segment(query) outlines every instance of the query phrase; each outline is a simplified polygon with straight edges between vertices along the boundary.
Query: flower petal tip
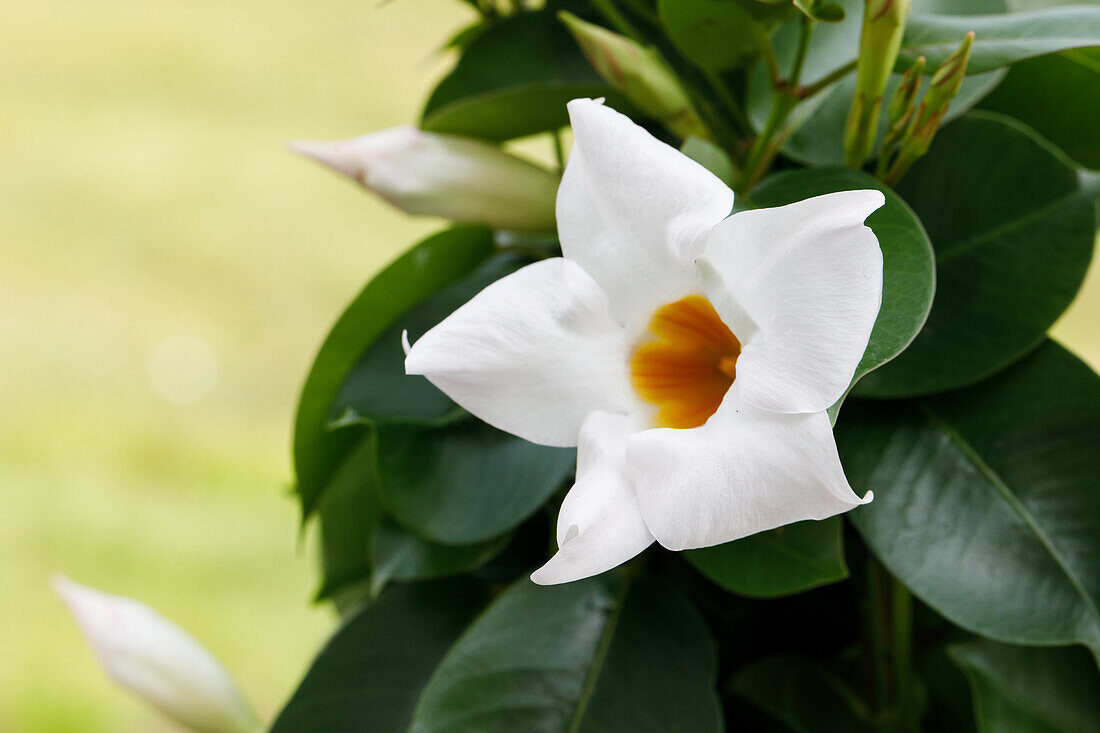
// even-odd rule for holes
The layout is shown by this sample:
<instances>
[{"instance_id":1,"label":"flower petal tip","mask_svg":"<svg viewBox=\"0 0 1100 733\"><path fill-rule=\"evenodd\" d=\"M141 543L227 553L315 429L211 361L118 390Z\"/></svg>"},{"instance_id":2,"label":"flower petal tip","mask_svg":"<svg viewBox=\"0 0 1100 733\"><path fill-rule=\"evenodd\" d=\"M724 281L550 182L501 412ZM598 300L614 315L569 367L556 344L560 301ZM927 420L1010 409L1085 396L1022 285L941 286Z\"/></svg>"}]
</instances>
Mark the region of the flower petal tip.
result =
<instances>
[{"instance_id":1,"label":"flower petal tip","mask_svg":"<svg viewBox=\"0 0 1100 733\"><path fill-rule=\"evenodd\" d=\"M401 336L401 343L403 351L406 357L408 357L412 349L411 343L410 343L407 329L403 329Z\"/></svg>"}]
</instances>

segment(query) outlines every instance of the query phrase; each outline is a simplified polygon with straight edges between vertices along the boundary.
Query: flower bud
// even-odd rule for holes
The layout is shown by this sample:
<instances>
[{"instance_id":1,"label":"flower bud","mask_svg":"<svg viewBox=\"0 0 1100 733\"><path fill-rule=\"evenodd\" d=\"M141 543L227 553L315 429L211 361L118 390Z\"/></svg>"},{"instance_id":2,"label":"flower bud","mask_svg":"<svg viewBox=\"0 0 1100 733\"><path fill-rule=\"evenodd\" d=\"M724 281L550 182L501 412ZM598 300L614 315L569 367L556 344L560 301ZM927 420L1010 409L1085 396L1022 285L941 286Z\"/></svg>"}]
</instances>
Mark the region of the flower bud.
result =
<instances>
[{"instance_id":1,"label":"flower bud","mask_svg":"<svg viewBox=\"0 0 1100 733\"><path fill-rule=\"evenodd\" d=\"M105 671L118 684L154 706L181 724L200 733L258 733L263 727L222 665L190 635L142 603L128 598L110 595L59 576L52 580L53 588L66 603Z\"/></svg>"},{"instance_id":2,"label":"flower bud","mask_svg":"<svg viewBox=\"0 0 1100 733\"><path fill-rule=\"evenodd\" d=\"M926 153L948 109L951 100L957 95L965 76L975 33L969 32L955 52L937 67L914 120L909 124L900 143L898 156L884 180L891 184L897 181L917 159Z\"/></svg>"},{"instance_id":3,"label":"flower bud","mask_svg":"<svg viewBox=\"0 0 1100 733\"><path fill-rule=\"evenodd\" d=\"M694 109L676 77L665 65L654 50L646 48L634 41L597 25L587 22L568 12L562 11L558 16L571 32L589 62L601 77L630 100L641 111L659 121L682 140L692 136L710 140L710 133Z\"/></svg>"},{"instance_id":4,"label":"flower bud","mask_svg":"<svg viewBox=\"0 0 1100 733\"><path fill-rule=\"evenodd\" d=\"M910 6L910 0L865 0L864 12L857 72L856 88L846 125L844 143L846 164L852 167L860 167L870 154L874 144L884 90L897 58Z\"/></svg>"},{"instance_id":5,"label":"flower bud","mask_svg":"<svg viewBox=\"0 0 1100 733\"><path fill-rule=\"evenodd\" d=\"M555 225L554 209L559 178L547 170L503 151L497 146L475 139L423 131L411 126L400 126L344 140L332 141L292 141L289 148L354 179L403 211L416 215L438 216L458 222L486 224L495 228L519 231L551 231Z\"/></svg>"},{"instance_id":6,"label":"flower bud","mask_svg":"<svg viewBox=\"0 0 1100 733\"><path fill-rule=\"evenodd\" d=\"M913 105L920 87L923 72L926 64L925 56L920 56L904 74L901 81L895 89L888 107L888 123L891 127L908 114Z\"/></svg>"}]
</instances>

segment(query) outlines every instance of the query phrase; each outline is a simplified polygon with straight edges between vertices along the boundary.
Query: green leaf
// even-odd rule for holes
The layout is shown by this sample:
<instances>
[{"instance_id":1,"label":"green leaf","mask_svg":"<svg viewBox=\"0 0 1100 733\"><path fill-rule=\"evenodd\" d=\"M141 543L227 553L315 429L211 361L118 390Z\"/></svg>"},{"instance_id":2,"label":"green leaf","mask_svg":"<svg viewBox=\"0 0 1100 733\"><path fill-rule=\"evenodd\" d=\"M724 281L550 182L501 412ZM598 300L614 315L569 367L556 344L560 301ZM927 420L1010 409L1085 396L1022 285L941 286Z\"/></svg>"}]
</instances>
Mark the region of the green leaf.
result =
<instances>
[{"instance_id":1,"label":"green leaf","mask_svg":"<svg viewBox=\"0 0 1100 733\"><path fill-rule=\"evenodd\" d=\"M933 254L924 228L904 201L874 178L861 172L842 168L785 170L766 179L751 193L752 203L758 206L776 206L835 191L863 189L877 189L885 192L886 204L867 219L867 225L876 233L883 253L883 300L867 349L853 377L853 384L903 351L921 329L929 312L935 287Z\"/></svg>"},{"instance_id":2,"label":"green leaf","mask_svg":"<svg viewBox=\"0 0 1100 733\"><path fill-rule=\"evenodd\" d=\"M658 10L661 21L672 43L683 56L700 67L712 71L719 71L737 66L756 51L756 42L752 29L753 19L747 10L738 3L727 0L658 0Z\"/></svg>"},{"instance_id":3,"label":"green leaf","mask_svg":"<svg viewBox=\"0 0 1100 733\"><path fill-rule=\"evenodd\" d=\"M579 97L608 97L610 105L622 110L622 101L595 73L568 32L551 11L520 13L498 22L480 34L468 45L452 72L441 81L428 100L422 116L422 127L427 130L464 135L499 141L559 128L568 125L566 102Z\"/></svg>"},{"instance_id":4,"label":"green leaf","mask_svg":"<svg viewBox=\"0 0 1100 733\"><path fill-rule=\"evenodd\" d=\"M388 519L382 519L371 539L370 556L372 561L371 588L373 594L377 595L385 585L392 581L407 581L437 578L466 572L480 567L501 552L512 538L512 533L506 533L481 543L457 546L448 546L429 542L406 530Z\"/></svg>"},{"instance_id":5,"label":"green leaf","mask_svg":"<svg viewBox=\"0 0 1100 733\"><path fill-rule=\"evenodd\" d=\"M446 544L466 544L487 540L515 527L537 510L574 472L575 450L537 446L472 419L439 427L406 425L391 425L378 428L377 456L381 496L388 511L401 523L428 539Z\"/></svg>"},{"instance_id":6,"label":"green leaf","mask_svg":"<svg viewBox=\"0 0 1100 733\"><path fill-rule=\"evenodd\" d=\"M1034 347L1073 299L1083 280L1092 254L1095 228L1094 193L1083 190L1078 175L1048 144L1019 123L999 115L973 112L939 132L930 152L917 162L898 186L898 193L914 208L926 228L936 251L937 291L932 311L922 332L898 359L864 379L856 388L856 394L886 397L916 395L956 388L987 378Z\"/></svg>"},{"instance_id":7,"label":"green leaf","mask_svg":"<svg viewBox=\"0 0 1100 733\"><path fill-rule=\"evenodd\" d=\"M343 458L356 442L356 437L349 433L336 436L329 432L330 416L334 401L348 373L364 351L397 319L419 301L436 293L470 273L493 252L491 230L475 226L459 226L430 237L399 258L371 280L336 323L317 355L300 397L295 424L293 453L303 517L309 517Z\"/></svg>"},{"instance_id":8,"label":"green leaf","mask_svg":"<svg viewBox=\"0 0 1100 733\"><path fill-rule=\"evenodd\" d=\"M732 690L772 715L797 733L855 733L876 730L871 724L869 712L856 694L841 680L827 670L806 659L792 656L779 656L765 659L740 670L733 679Z\"/></svg>"},{"instance_id":9,"label":"green leaf","mask_svg":"<svg viewBox=\"0 0 1100 733\"><path fill-rule=\"evenodd\" d=\"M803 521L716 546L687 551L684 556L701 572L720 586L737 594L759 598L769 598L789 595L848 578L848 570L844 558L842 540L842 523L839 516L820 521Z\"/></svg>"},{"instance_id":10,"label":"green leaf","mask_svg":"<svg viewBox=\"0 0 1100 733\"><path fill-rule=\"evenodd\" d=\"M975 716L979 731L983 733L1095 733L1100 730L1100 678L1095 663L1084 650L1077 647L1053 648L1020 647L982 640L952 646L948 652L968 677L975 704Z\"/></svg>"},{"instance_id":11,"label":"green leaf","mask_svg":"<svg viewBox=\"0 0 1100 733\"><path fill-rule=\"evenodd\" d=\"M546 733L666 733L670 731L721 731L721 710L714 690L717 662L712 642L699 614L674 586L650 578L631 583L615 573L599 577L558 586L541 587L523 578L497 599L452 647L425 689L412 720L411 733L511 733L516 730Z\"/></svg>"},{"instance_id":12,"label":"green leaf","mask_svg":"<svg viewBox=\"0 0 1100 733\"><path fill-rule=\"evenodd\" d=\"M1048 644L1085 643L1100 653L1100 497L1095 484L1100 468L1100 379L1083 363L1055 343L1049 341L1024 360L975 387L909 403L849 403L835 433L847 476L858 493L873 489L875 500L848 515L876 555L917 596L957 625L992 638L1015 643Z\"/></svg>"},{"instance_id":13,"label":"green leaf","mask_svg":"<svg viewBox=\"0 0 1100 733\"><path fill-rule=\"evenodd\" d=\"M446 581L396 587L348 620L321 651L298 688L271 728L271 733L364 733L397 733L407 730L416 702L434 669L457 637L489 598L485 586L469 581Z\"/></svg>"},{"instance_id":14,"label":"green leaf","mask_svg":"<svg viewBox=\"0 0 1100 733\"><path fill-rule=\"evenodd\" d=\"M1006 114L1027 124L1081 165L1100 170L1100 55L1100 48L1086 48L1025 61L1013 66L1006 78L981 104L982 108Z\"/></svg>"},{"instance_id":15,"label":"green leaf","mask_svg":"<svg viewBox=\"0 0 1100 733\"><path fill-rule=\"evenodd\" d=\"M1005 0L912 0L910 13L914 15L936 14L943 15L981 15L1007 12L1008 8Z\"/></svg>"},{"instance_id":16,"label":"green leaf","mask_svg":"<svg viewBox=\"0 0 1100 733\"><path fill-rule=\"evenodd\" d=\"M701 164L728 186L732 185L735 173L735 167L728 154L720 147L714 143L697 137L688 137L681 146L681 152L690 158Z\"/></svg>"},{"instance_id":17,"label":"green leaf","mask_svg":"<svg viewBox=\"0 0 1100 733\"><path fill-rule=\"evenodd\" d=\"M335 474L320 502L319 525L321 544L322 583L316 598L335 600L339 608L368 596L377 596L389 582L430 579L467 572L479 568L503 550L512 535L504 534L479 543L459 546L442 545L428 541L397 525L385 516L376 486L375 449L369 428L355 427L363 438L349 453Z\"/></svg>"},{"instance_id":18,"label":"green leaf","mask_svg":"<svg viewBox=\"0 0 1100 733\"><path fill-rule=\"evenodd\" d=\"M919 56L926 56L928 69L934 69L956 50L967 31L976 32L967 73L976 74L1029 58L1076 48L1100 45L1100 7L1076 6L1008 14L963 17L959 16L915 15L908 19L899 56L899 66L907 67Z\"/></svg>"}]
</instances>

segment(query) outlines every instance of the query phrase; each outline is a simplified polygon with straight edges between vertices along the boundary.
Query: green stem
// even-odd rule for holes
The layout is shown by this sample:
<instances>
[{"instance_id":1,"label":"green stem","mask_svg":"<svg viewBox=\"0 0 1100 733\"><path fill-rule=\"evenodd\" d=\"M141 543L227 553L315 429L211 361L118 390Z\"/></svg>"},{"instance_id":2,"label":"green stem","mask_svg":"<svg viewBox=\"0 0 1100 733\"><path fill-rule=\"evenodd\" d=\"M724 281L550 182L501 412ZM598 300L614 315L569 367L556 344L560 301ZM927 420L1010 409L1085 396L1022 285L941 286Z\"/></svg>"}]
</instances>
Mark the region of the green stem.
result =
<instances>
[{"instance_id":1,"label":"green stem","mask_svg":"<svg viewBox=\"0 0 1100 733\"><path fill-rule=\"evenodd\" d=\"M660 20L656 12L645 4L642 0L623 0L623 4L627 6L633 13L655 28L660 28Z\"/></svg>"},{"instance_id":2,"label":"green stem","mask_svg":"<svg viewBox=\"0 0 1100 733\"><path fill-rule=\"evenodd\" d=\"M907 733L918 733L919 729L915 701L913 695L912 666L912 601L909 589L896 579L893 579L891 596L892 626L891 642L894 679L900 718L899 729Z\"/></svg>"},{"instance_id":3,"label":"green stem","mask_svg":"<svg viewBox=\"0 0 1100 733\"><path fill-rule=\"evenodd\" d=\"M854 60L835 70L816 82L805 86L798 87L795 91L796 95L801 99L806 99L816 94L849 74L856 69L857 62Z\"/></svg>"},{"instance_id":4,"label":"green stem","mask_svg":"<svg viewBox=\"0 0 1100 733\"><path fill-rule=\"evenodd\" d=\"M782 78L775 50L770 38L761 23L752 22L751 29L764 61L768 69L771 84L777 88L781 84Z\"/></svg>"},{"instance_id":5,"label":"green stem","mask_svg":"<svg viewBox=\"0 0 1100 733\"><path fill-rule=\"evenodd\" d=\"M788 81L776 77L769 114L764 128L754 142L747 156L743 169L743 174L736 189L739 194L746 194L758 180L766 173L779 149L782 139L776 137L781 131L790 113L801 100L791 91L797 88L806 57L813 28L812 20L804 19L800 27L800 38L793 67ZM771 49L771 42L765 38L766 47Z\"/></svg>"}]
</instances>

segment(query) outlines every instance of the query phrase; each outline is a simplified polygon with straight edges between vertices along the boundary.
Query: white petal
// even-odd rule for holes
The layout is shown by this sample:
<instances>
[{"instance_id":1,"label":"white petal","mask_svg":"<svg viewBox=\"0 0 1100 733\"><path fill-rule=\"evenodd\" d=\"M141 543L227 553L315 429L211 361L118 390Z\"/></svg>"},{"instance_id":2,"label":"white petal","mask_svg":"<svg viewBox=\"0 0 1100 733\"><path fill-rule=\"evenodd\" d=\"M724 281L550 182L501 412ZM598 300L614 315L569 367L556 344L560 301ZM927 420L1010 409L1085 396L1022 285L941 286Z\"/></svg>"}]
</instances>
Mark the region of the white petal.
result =
<instances>
[{"instance_id":1,"label":"white petal","mask_svg":"<svg viewBox=\"0 0 1100 733\"><path fill-rule=\"evenodd\" d=\"M59 576L52 583L55 590L67 604L105 671L117 683L187 727L202 733L257 733L262 727L225 669L208 651L186 632L138 601L101 592Z\"/></svg>"},{"instance_id":2,"label":"white petal","mask_svg":"<svg viewBox=\"0 0 1100 733\"><path fill-rule=\"evenodd\" d=\"M493 283L412 344L405 361L407 374L422 374L457 403L487 423L536 443L557 446L575 446L581 425L587 415L597 408L626 413L636 402L628 377L629 347L622 329L609 316L607 299L596 282L575 263L558 257L532 264Z\"/></svg>"},{"instance_id":3,"label":"white petal","mask_svg":"<svg viewBox=\"0 0 1100 733\"><path fill-rule=\"evenodd\" d=\"M817 412L827 408L843 395L867 346L882 298L882 254L876 236L862 221L885 202L883 194L875 189L827 194L783 207L739 212L714 228L699 267L700 281L706 294L743 345L734 386L743 400L765 409L787 412Z\"/></svg>"},{"instance_id":4,"label":"white petal","mask_svg":"<svg viewBox=\"0 0 1100 733\"><path fill-rule=\"evenodd\" d=\"M640 553L654 541L641 516L626 465L625 447L633 426L626 416L595 412L585 420L580 434L577 481L562 503L557 526L558 552L541 568L531 575L533 582L545 585L569 582L596 575L619 565Z\"/></svg>"},{"instance_id":5,"label":"white petal","mask_svg":"<svg viewBox=\"0 0 1100 733\"><path fill-rule=\"evenodd\" d=\"M613 315L631 330L644 325L657 307L694 292L697 288L692 261L701 254L706 231L730 213L734 195L718 178L694 161L655 138L621 114L592 100L573 100L568 106L576 140L557 197L558 230L564 255L578 262L598 281L610 298Z\"/></svg>"},{"instance_id":6,"label":"white petal","mask_svg":"<svg viewBox=\"0 0 1100 733\"><path fill-rule=\"evenodd\" d=\"M662 546L676 550L711 546L805 519L822 519L848 510L871 499L870 492L863 501L853 493L843 473L826 413L788 414L761 410L729 396L708 422L699 428L680 430L664 428L635 433L628 442L627 458L641 510L650 530Z\"/></svg>"}]
</instances>

